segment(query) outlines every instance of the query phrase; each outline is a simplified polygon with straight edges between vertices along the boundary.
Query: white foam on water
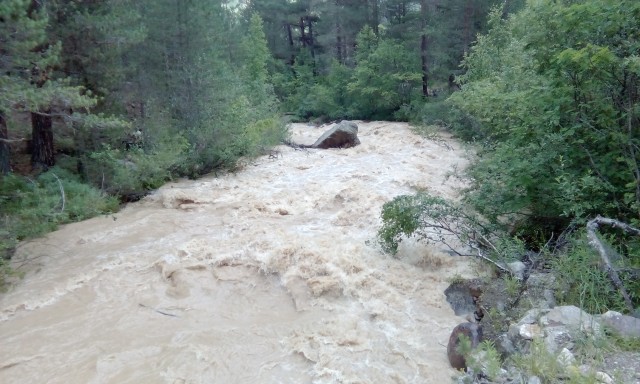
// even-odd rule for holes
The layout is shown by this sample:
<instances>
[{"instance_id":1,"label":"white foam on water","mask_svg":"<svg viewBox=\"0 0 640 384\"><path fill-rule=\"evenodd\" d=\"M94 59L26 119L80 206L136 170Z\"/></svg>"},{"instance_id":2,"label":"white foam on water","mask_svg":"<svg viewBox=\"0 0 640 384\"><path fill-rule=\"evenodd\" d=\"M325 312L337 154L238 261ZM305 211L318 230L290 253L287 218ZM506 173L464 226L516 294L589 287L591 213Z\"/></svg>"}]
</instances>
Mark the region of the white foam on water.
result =
<instances>
[{"instance_id":1,"label":"white foam on water","mask_svg":"<svg viewBox=\"0 0 640 384\"><path fill-rule=\"evenodd\" d=\"M405 123L358 122L361 144L355 148L301 151L282 146L279 158L260 157L235 174L171 183L119 213L65 226L55 233L23 245L15 261L23 264L27 276L0 299L0 382L25 383L416 383L448 382L454 373L447 363L445 344L452 328L460 321L447 304L443 293L450 275L468 272L467 260L450 257L436 247L406 241L395 259L366 244L376 236L382 204L398 195L421 189L455 200L460 183L446 174L467 164L461 147L445 137L451 149L415 135ZM311 144L324 130L296 123L292 127L294 141Z\"/></svg>"}]
</instances>

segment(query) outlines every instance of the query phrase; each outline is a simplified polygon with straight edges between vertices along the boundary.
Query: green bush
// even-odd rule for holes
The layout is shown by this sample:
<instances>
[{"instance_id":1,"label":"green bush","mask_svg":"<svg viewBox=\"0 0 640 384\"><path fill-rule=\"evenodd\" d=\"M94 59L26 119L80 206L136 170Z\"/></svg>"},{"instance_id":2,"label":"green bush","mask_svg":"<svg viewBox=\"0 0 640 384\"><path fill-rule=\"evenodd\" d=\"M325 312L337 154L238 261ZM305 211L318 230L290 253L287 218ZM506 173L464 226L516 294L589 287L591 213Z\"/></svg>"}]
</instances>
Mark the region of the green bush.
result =
<instances>
[{"instance_id":1,"label":"green bush","mask_svg":"<svg viewBox=\"0 0 640 384\"><path fill-rule=\"evenodd\" d=\"M466 201L491 220L498 222L515 218L523 224L518 227L530 237L547 237L558 232L571 221L582 222L598 214L634 224L639 221L640 177L638 173L640 137L640 97L637 91L640 85L640 42L624 36L636 36L640 30L640 3L591 0L530 2L522 11L505 20L497 10L490 17L491 32L480 36L464 62L467 71L461 78L462 90L453 94L449 100L457 111L468 117L469 124L457 133L468 139L481 139L485 145L479 150L479 161L470 168L471 185Z\"/></svg>"},{"instance_id":2,"label":"green bush","mask_svg":"<svg viewBox=\"0 0 640 384\"><path fill-rule=\"evenodd\" d=\"M421 241L443 243L455 251L456 244L450 244L452 235L459 244L475 243L482 241L480 237L487 237L492 232L475 215L469 212L462 207L447 201L439 197L432 196L427 193L420 192L414 195L401 195L383 205L381 216L383 224L379 230L377 236L378 243L385 252L392 254L396 253L400 242L405 238L413 237Z\"/></svg>"},{"instance_id":3,"label":"green bush","mask_svg":"<svg viewBox=\"0 0 640 384\"><path fill-rule=\"evenodd\" d=\"M115 196L126 196L141 195L152 189L158 188L164 183L172 178L173 172L179 168L183 162L187 145L186 140L180 136L176 136L171 139L165 140L156 144L153 148L146 149L140 148L130 148L129 150L117 149L105 146L102 151L92 153L87 161L87 173L91 182L105 192Z\"/></svg>"},{"instance_id":4,"label":"green bush","mask_svg":"<svg viewBox=\"0 0 640 384\"><path fill-rule=\"evenodd\" d=\"M3 224L6 232L10 232L15 239L20 240L37 236L54 229L60 224L86 219L103 213L115 211L118 207L117 199L106 196L98 190L80 181L77 176L59 168L55 167L33 179L11 174L3 177L0 186L0 210L3 214Z\"/></svg>"}]
</instances>

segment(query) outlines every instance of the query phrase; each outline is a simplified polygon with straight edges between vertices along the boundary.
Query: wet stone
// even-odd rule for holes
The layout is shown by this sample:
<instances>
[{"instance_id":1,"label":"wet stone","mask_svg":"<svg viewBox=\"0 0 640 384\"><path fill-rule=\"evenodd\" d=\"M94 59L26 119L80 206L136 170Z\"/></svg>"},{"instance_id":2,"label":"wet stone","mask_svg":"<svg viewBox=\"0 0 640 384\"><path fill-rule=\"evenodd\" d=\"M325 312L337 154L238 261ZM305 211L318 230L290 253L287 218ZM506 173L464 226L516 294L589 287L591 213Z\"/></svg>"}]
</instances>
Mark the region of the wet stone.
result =
<instances>
[{"instance_id":1,"label":"wet stone","mask_svg":"<svg viewBox=\"0 0 640 384\"><path fill-rule=\"evenodd\" d=\"M473 314L477 309L477 302L482 292L480 281L473 279L453 283L444 291L447 301L457 316L463 316Z\"/></svg>"}]
</instances>

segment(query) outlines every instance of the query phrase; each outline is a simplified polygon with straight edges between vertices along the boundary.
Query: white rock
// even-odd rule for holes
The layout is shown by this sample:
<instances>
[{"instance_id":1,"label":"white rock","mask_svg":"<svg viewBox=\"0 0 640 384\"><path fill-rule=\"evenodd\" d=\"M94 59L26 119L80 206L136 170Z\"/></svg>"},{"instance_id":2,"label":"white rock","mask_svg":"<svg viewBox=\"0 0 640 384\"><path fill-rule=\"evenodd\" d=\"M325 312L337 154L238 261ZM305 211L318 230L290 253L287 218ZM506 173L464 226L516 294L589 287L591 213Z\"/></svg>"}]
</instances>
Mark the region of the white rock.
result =
<instances>
[{"instance_id":1,"label":"white rock","mask_svg":"<svg viewBox=\"0 0 640 384\"><path fill-rule=\"evenodd\" d=\"M560 352L557 358L557 362L562 366L566 368L567 368L574 364L576 359L572 352L567 349L568 348L563 348Z\"/></svg>"},{"instance_id":2,"label":"white rock","mask_svg":"<svg viewBox=\"0 0 640 384\"><path fill-rule=\"evenodd\" d=\"M589 314L577 307L573 306L559 306L554 308L545 315L541 317L540 321L543 326L551 326L564 325L572 329L589 332L597 334L600 332L600 324Z\"/></svg>"},{"instance_id":3,"label":"white rock","mask_svg":"<svg viewBox=\"0 0 640 384\"><path fill-rule=\"evenodd\" d=\"M605 384L614 384L614 382L612 378L606 373L598 371L598 372L595 373L595 376L598 381Z\"/></svg>"},{"instance_id":4,"label":"white rock","mask_svg":"<svg viewBox=\"0 0 640 384\"><path fill-rule=\"evenodd\" d=\"M542 384L541 379L539 377L535 376L532 376L528 378L527 384Z\"/></svg>"},{"instance_id":5,"label":"white rock","mask_svg":"<svg viewBox=\"0 0 640 384\"><path fill-rule=\"evenodd\" d=\"M519 327L518 333L520 337L521 338L527 340L532 340L537 337L539 337L542 335L542 331L540 327L536 324L524 324Z\"/></svg>"},{"instance_id":6,"label":"white rock","mask_svg":"<svg viewBox=\"0 0 640 384\"><path fill-rule=\"evenodd\" d=\"M515 261L507 264L507 267L513 274L518 280L523 280L525 271L526 271L526 265L523 263L519 261Z\"/></svg>"}]
</instances>

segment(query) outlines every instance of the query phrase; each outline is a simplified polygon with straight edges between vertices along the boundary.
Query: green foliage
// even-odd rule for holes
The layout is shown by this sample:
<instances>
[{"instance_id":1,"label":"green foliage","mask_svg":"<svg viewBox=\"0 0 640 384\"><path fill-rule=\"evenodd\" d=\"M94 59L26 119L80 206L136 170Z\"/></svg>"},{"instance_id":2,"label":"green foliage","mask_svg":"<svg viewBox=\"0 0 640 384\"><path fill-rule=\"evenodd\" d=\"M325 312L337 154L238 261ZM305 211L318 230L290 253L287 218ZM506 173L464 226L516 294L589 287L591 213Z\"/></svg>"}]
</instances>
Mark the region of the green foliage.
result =
<instances>
[{"instance_id":1,"label":"green foliage","mask_svg":"<svg viewBox=\"0 0 640 384\"><path fill-rule=\"evenodd\" d=\"M502 361L499 354L492 343L488 341L483 341L467 357L468 365L476 372L483 372L489 380L497 380L501 373L502 365Z\"/></svg>"},{"instance_id":2,"label":"green foliage","mask_svg":"<svg viewBox=\"0 0 640 384\"><path fill-rule=\"evenodd\" d=\"M5 96L0 99L0 110L7 112L13 110L37 111L41 108L56 105L64 107L85 108L93 106L96 102L88 95L84 94L81 88L72 86L64 79L49 79L51 69L60 61L61 43L48 41L47 28L49 20L46 8L42 7L31 11L31 1L25 0L11 0L3 2L0 6L0 44L3 58L0 62L0 91Z\"/></svg>"},{"instance_id":3,"label":"green foliage","mask_svg":"<svg viewBox=\"0 0 640 384\"><path fill-rule=\"evenodd\" d=\"M467 212L461 207L455 205L439 197L435 197L423 192L412 195L401 195L383 205L381 216L383 223L377 234L378 243L384 251L392 254L396 253L400 242L405 238L412 237L429 242L436 242L443 243L453 249L454 244L450 244L452 235L458 243L465 244L470 240L489 233L487 228L483 226L475 216Z\"/></svg>"},{"instance_id":4,"label":"green foliage","mask_svg":"<svg viewBox=\"0 0 640 384\"><path fill-rule=\"evenodd\" d=\"M267 84L268 76L267 66L271 57L267 46L265 34L263 30L263 22L261 17L255 12L251 18L249 29L248 33L243 40L243 47L246 65L245 69L246 75L250 82L261 84Z\"/></svg>"},{"instance_id":5,"label":"green foliage","mask_svg":"<svg viewBox=\"0 0 640 384\"><path fill-rule=\"evenodd\" d=\"M616 350L632 352L640 352L640 338L624 337L619 336L616 332L612 332L608 335L608 339Z\"/></svg>"},{"instance_id":6,"label":"green foliage","mask_svg":"<svg viewBox=\"0 0 640 384\"><path fill-rule=\"evenodd\" d=\"M8 175L2 178L0 185L0 207L4 217L4 223L15 236L19 240L36 236L56 228L59 224L86 219L102 213L111 212L117 209L117 202L115 198L105 196L98 190L80 182L77 177L64 170L57 168L53 168L48 172L44 173L32 180L21 176L13 175Z\"/></svg>"},{"instance_id":7,"label":"green foliage","mask_svg":"<svg viewBox=\"0 0 640 384\"><path fill-rule=\"evenodd\" d=\"M152 149L132 148L128 151L105 146L103 150L92 153L87 160L87 176L94 185L100 186L100 189L112 195L129 196L142 196L149 190L157 188L172 178L173 174L183 162L188 145L185 139L178 135L158 142Z\"/></svg>"},{"instance_id":8,"label":"green foliage","mask_svg":"<svg viewBox=\"0 0 640 384\"><path fill-rule=\"evenodd\" d=\"M538 339L534 339L531 344L529 353L514 355L510 358L510 362L521 372L529 376L537 376L544 383L596 384L600 383L595 370L588 372L583 372L575 366L570 366L566 367L560 362L559 355L550 352L544 340ZM580 355L581 351L575 351L580 359L589 357Z\"/></svg>"},{"instance_id":9,"label":"green foliage","mask_svg":"<svg viewBox=\"0 0 640 384\"><path fill-rule=\"evenodd\" d=\"M117 199L106 196L96 189L79 181L77 177L60 168L52 168L49 172L42 174L35 179L31 179L12 174L0 177L0 290L4 287L10 277L15 275L15 271L11 270L8 260L11 258L19 241L39 236L45 233L56 229L58 225L86 219L101 214L115 211L118 207Z\"/></svg>"},{"instance_id":10,"label":"green foliage","mask_svg":"<svg viewBox=\"0 0 640 384\"><path fill-rule=\"evenodd\" d=\"M49 171L33 179L11 174L0 178L0 288L11 273L7 261L12 255L19 241L39 236L47 232L54 230L61 224L82 220L101 214L113 212L118 208L117 198L106 196L98 190L83 183L75 176L60 168L53 168Z\"/></svg>"},{"instance_id":11,"label":"green foliage","mask_svg":"<svg viewBox=\"0 0 640 384\"><path fill-rule=\"evenodd\" d=\"M608 215L633 223L638 217L638 173L640 136L637 58L640 53L640 42L623 36L636 36L640 28L638 2L586 1L532 2L521 12L506 20L496 10L491 17L489 33L480 37L464 63L467 73L460 77L464 88L450 97L451 103L471 119L461 136L481 140L485 143L478 162L469 171L473 183L466 200L494 222L509 216L525 222L530 218L547 223L547 234L571 219L583 220L596 214Z\"/></svg>"},{"instance_id":12,"label":"green foliage","mask_svg":"<svg viewBox=\"0 0 640 384\"><path fill-rule=\"evenodd\" d=\"M563 370L563 368L555 355L549 352L543 340L534 339L531 344L529 354L523 355L516 355L510 358L512 362L520 371L532 376L536 376L544 382L554 382Z\"/></svg>"},{"instance_id":13,"label":"green foliage","mask_svg":"<svg viewBox=\"0 0 640 384\"><path fill-rule=\"evenodd\" d=\"M257 155L267 146L273 145L281 140L285 132L277 116L279 108L267 69L271 60L260 16L253 15L244 35L234 20L235 15L219 1L202 3L163 0L138 10L146 22L147 36L135 52L129 53L131 60L146 71L137 72L134 95L145 104L146 115L136 121L145 136L144 156L109 152L120 148L113 143L106 154L116 190L138 190L135 186L126 184L126 178L117 175L150 171L149 181L144 181L140 187L148 188L175 175L199 176L219 168L232 168L240 157ZM158 157L163 148L172 152L164 161L154 163L169 167L161 171L158 166L150 170L143 165L145 156ZM186 147L180 139L172 146L161 143L171 141L174 136L186 139ZM161 145L150 148L145 144L151 140L160 141ZM137 165L123 167L119 162L124 159Z\"/></svg>"},{"instance_id":14,"label":"green foliage","mask_svg":"<svg viewBox=\"0 0 640 384\"><path fill-rule=\"evenodd\" d=\"M357 64L350 82L347 87L349 93L353 100L350 115L358 118L387 119L393 118L393 113L399 109L405 104L409 104L414 96L414 92L421 79L418 58L405 48L401 42L389 39L377 40L368 26L362 30L357 39L358 43Z\"/></svg>"},{"instance_id":15,"label":"green foliage","mask_svg":"<svg viewBox=\"0 0 640 384\"><path fill-rule=\"evenodd\" d=\"M122 59L129 51L147 37L147 28L135 6L135 0L110 0L101 2L87 1L61 1L49 2L49 18L48 35L61 43L60 62L56 70L62 72L71 79L73 84L85 87L100 97L102 106L114 107L123 100L115 94L121 89L123 82L128 81L135 71L134 67L125 63Z\"/></svg>"}]
</instances>

